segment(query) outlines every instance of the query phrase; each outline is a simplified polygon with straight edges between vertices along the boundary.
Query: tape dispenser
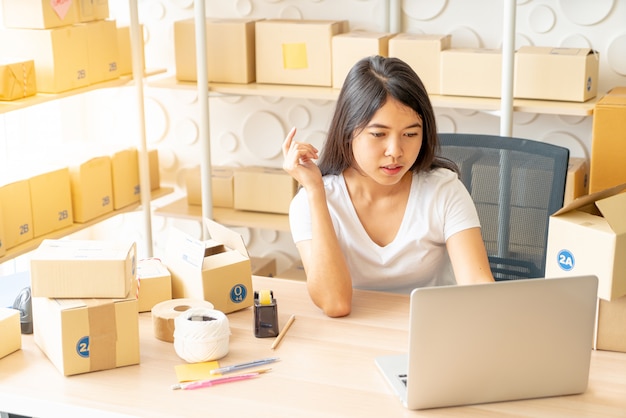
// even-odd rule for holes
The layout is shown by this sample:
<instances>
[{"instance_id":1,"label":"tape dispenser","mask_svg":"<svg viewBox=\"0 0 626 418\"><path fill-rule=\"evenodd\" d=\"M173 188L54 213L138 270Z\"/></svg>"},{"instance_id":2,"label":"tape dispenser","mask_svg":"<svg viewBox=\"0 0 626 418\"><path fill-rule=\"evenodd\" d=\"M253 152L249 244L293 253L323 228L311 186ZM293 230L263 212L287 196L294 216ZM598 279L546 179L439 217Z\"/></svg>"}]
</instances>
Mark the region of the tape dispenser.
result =
<instances>
[{"instance_id":1,"label":"tape dispenser","mask_svg":"<svg viewBox=\"0 0 626 418\"><path fill-rule=\"evenodd\" d=\"M259 338L274 337L278 336L279 332L277 305L271 290L254 291L254 329L255 337Z\"/></svg>"}]
</instances>

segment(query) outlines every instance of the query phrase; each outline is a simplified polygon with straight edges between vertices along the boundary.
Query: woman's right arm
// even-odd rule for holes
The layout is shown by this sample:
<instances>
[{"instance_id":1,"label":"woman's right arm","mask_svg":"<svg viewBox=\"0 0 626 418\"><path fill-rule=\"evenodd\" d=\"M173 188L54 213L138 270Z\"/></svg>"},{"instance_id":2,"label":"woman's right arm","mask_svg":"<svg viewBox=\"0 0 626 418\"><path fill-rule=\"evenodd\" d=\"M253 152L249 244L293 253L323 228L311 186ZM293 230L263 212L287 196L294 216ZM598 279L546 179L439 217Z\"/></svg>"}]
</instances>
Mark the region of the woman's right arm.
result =
<instances>
[{"instance_id":1,"label":"woman's right arm","mask_svg":"<svg viewBox=\"0 0 626 418\"><path fill-rule=\"evenodd\" d=\"M294 142L295 128L290 131L283 145L284 162L283 167L306 191L311 217L312 236L310 240L301 241L296 244L307 276L307 287L312 300L319 307L330 317L339 317L348 315L351 311L352 291L352 283L345 259L338 242L327 205L325 190L321 173L314 161L318 157L317 150L311 144Z\"/></svg>"}]
</instances>

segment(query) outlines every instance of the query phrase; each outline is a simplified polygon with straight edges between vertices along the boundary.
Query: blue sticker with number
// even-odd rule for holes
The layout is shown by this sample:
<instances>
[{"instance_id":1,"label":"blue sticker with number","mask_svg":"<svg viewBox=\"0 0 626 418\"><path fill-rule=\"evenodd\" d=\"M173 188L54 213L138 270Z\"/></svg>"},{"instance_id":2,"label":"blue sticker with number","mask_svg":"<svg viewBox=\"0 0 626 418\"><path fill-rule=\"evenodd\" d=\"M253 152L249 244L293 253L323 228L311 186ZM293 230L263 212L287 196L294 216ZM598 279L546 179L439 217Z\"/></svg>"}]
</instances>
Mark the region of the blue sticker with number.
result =
<instances>
[{"instance_id":1,"label":"blue sticker with number","mask_svg":"<svg viewBox=\"0 0 626 418\"><path fill-rule=\"evenodd\" d=\"M575 262L574 255L568 250L564 249L559 252L557 256L557 262L560 268L565 271L570 271L574 268Z\"/></svg>"},{"instance_id":2,"label":"blue sticker with number","mask_svg":"<svg viewBox=\"0 0 626 418\"><path fill-rule=\"evenodd\" d=\"M246 299L247 293L247 287L241 284L237 284L231 288L230 294L230 298L232 302L236 303L240 303L244 301Z\"/></svg>"},{"instance_id":3,"label":"blue sticker with number","mask_svg":"<svg viewBox=\"0 0 626 418\"><path fill-rule=\"evenodd\" d=\"M89 336L85 336L78 340L78 341L76 345L76 349L77 353L80 357L87 358L89 358Z\"/></svg>"}]
</instances>

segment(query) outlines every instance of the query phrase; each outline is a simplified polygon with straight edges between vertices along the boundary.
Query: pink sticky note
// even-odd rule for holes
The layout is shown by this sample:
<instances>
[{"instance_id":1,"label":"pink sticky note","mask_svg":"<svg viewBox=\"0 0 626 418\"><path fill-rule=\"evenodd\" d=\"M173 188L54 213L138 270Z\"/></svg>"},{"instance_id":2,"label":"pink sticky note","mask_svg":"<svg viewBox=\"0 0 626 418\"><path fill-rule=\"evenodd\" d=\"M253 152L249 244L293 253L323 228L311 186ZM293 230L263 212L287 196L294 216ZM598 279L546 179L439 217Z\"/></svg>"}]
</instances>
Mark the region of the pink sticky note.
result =
<instances>
[{"instance_id":1,"label":"pink sticky note","mask_svg":"<svg viewBox=\"0 0 626 418\"><path fill-rule=\"evenodd\" d=\"M50 0L50 2L51 6L61 20L65 20L64 19L72 4L72 0Z\"/></svg>"}]
</instances>

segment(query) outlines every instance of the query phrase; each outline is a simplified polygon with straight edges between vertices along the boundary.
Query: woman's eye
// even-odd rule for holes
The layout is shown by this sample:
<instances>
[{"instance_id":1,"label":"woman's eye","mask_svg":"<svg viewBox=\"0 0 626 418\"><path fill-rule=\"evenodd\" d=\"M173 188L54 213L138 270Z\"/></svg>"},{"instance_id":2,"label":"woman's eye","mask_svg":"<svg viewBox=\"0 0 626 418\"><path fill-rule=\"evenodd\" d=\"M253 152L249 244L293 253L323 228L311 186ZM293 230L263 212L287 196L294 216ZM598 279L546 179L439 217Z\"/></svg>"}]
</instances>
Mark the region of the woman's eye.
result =
<instances>
[{"instance_id":1,"label":"woman's eye","mask_svg":"<svg viewBox=\"0 0 626 418\"><path fill-rule=\"evenodd\" d=\"M371 135L376 138L380 138L384 136L385 134L382 132L371 132Z\"/></svg>"},{"instance_id":2,"label":"woman's eye","mask_svg":"<svg viewBox=\"0 0 626 418\"><path fill-rule=\"evenodd\" d=\"M415 137L419 135L417 132L408 132L404 134L407 136L410 137Z\"/></svg>"}]
</instances>

